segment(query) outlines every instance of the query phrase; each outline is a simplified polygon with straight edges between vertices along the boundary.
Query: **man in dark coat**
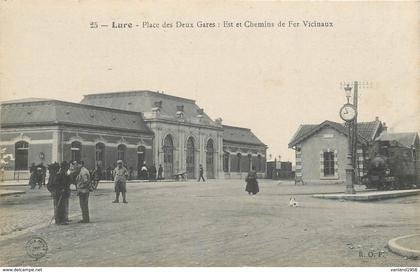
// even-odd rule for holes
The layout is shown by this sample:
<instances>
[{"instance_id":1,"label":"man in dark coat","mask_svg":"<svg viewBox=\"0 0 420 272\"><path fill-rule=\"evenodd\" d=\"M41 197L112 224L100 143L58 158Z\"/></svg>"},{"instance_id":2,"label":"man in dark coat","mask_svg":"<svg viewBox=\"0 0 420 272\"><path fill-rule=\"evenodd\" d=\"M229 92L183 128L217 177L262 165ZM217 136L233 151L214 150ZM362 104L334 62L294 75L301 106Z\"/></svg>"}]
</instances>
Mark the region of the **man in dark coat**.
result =
<instances>
[{"instance_id":1,"label":"man in dark coat","mask_svg":"<svg viewBox=\"0 0 420 272\"><path fill-rule=\"evenodd\" d=\"M58 162L48 166L50 177L46 188L50 191L53 198L54 210L55 223L58 225L67 225L69 220L68 219L68 209L70 193L70 186L71 182L70 178L67 174L68 167L68 163L64 161L59 166Z\"/></svg>"},{"instance_id":2,"label":"man in dark coat","mask_svg":"<svg viewBox=\"0 0 420 272\"><path fill-rule=\"evenodd\" d=\"M158 173L158 178L156 179L160 180L163 179L162 175L163 171L163 168L161 164L159 164Z\"/></svg>"},{"instance_id":3,"label":"man in dark coat","mask_svg":"<svg viewBox=\"0 0 420 272\"><path fill-rule=\"evenodd\" d=\"M199 176L198 181L199 183L202 178L203 182L205 181L205 180L203 175L204 171L202 164L200 164L199 167Z\"/></svg>"},{"instance_id":4,"label":"man in dark coat","mask_svg":"<svg viewBox=\"0 0 420 272\"><path fill-rule=\"evenodd\" d=\"M246 191L247 191L249 195L254 195L258 193L259 192L259 188L257 178L257 174L255 170L255 168L253 165L252 169L253 170L249 172L245 180L247 184L245 190Z\"/></svg>"},{"instance_id":5,"label":"man in dark coat","mask_svg":"<svg viewBox=\"0 0 420 272\"><path fill-rule=\"evenodd\" d=\"M29 184L31 189L34 189L36 185L37 181L37 168L35 164L36 163L32 163L29 172L30 170L30 175Z\"/></svg>"}]
</instances>

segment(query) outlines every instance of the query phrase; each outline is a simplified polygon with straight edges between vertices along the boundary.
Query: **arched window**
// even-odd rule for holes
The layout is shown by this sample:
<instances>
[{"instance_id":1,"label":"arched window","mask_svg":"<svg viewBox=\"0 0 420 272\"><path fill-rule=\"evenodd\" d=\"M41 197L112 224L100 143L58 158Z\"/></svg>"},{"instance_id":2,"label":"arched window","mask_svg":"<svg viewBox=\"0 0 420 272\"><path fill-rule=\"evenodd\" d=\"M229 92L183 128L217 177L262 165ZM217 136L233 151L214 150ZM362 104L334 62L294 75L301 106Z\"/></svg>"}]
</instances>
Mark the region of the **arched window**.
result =
<instances>
[{"instance_id":1,"label":"arched window","mask_svg":"<svg viewBox=\"0 0 420 272\"><path fill-rule=\"evenodd\" d=\"M250 154L247 155L248 161L248 170L251 171L252 169L252 155Z\"/></svg>"},{"instance_id":2,"label":"arched window","mask_svg":"<svg viewBox=\"0 0 420 272\"><path fill-rule=\"evenodd\" d=\"M225 152L223 155L223 171L225 172L229 172L229 155L230 157L229 153Z\"/></svg>"},{"instance_id":3,"label":"arched window","mask_svg":"<svg viewBox=\"0 0 420 272\"><path fill-rule=\"evenodd\" d=\"M213 140L211 139L209 139L207 143L206 150L206 172L207 178L211 178L210 179L214 178L214 149Z\"/></svg>"},{"instance_id":4,"label":"arched window","mask_svg":"<svg viewBox=\"0 0 420 272\"><path fill-rule=\"evenodd\" d=\"M105 145L102 143L98 143L96 144L95 153L95 157L96 165L102 167L105 165L105 160L104 162L105 154Z\"/></svg>"},{"instance_id":5,"label":"arched window","mask_svg":"<svg viewBox=\"0 0 420 272\"><path fill-rule=\"evenodd\" d=\"M15 170L28 170L28 153L29 147L28 142L24 141L20 141L15 144Z\"/></svg>"},{"instance_id":6,"label":"arched window","mask_svg":"<svg viewBox=\"0 0 420 272\"><path fill-rule=\"evenodd\" d=\"M195 148L194 141L193 137L189 137L187 141L186 158L186 166L187 174L188 178L195 178Z\"/></svg>"},{"instance_id":7,"label":"arched window","mask_svg":"<svg viewBox=\"0 0 420 272\"><path fill-rule=\"evenodd\" d=\"M71 143L71 155L72 161L81 161L81 152L82 146L80 142L76 141L75 141Z\"/></svg>"},{"instance_id":8,"label":"arched window","mask_svg":"<svg viewBox=\"0 0 420 272\"><path fill-rule=\"evenodd\" d=\"M258 165L257 166L257 170L258 172L262 172L262 167L263 163L262 160L262 156L260 155L257 156L257 161Z\"/></svg>"},{"instance_id":9,"label":"arched window","mask_svg":"<svg viewBox=\"0 0 420 272\"><path fill-rule=\"evenodd\" d=\"M241 172L241 155L239 152L237 155L237 169L236 167L237 171L237 172Z\"/></svg>"},{"instance_id":10,"label":"arched window","mask_svg":"<svg viewBox=\"0 0 420 272\"><path fill-rule=\"evenodd\" d=\"M163 146L164 158L164 177L166 178L170 178L173 174L173 151L174 149L172 136L171 135L167 135L164 140Z\"/></svg>"},{"instance_id":11,"label":"arched window","mask_svg":"<svg viewBox=\"0 0 420 272\"><path fill-rule=\"evenodd\" d=\"M121 145L118 145L117 150L117 160L123 160L121 161L125 162L126 148L127 147L123 144L119 144Z\"/></svg>"}]
</instances>

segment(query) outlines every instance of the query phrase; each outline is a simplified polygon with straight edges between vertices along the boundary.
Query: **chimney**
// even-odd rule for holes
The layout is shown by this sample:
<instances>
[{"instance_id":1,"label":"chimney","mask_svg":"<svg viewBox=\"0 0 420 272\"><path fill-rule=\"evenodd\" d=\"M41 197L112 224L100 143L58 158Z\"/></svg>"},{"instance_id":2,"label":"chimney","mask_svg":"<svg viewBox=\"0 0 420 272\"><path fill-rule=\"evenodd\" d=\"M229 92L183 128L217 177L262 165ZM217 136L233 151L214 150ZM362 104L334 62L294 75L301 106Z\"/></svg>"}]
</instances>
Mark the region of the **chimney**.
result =
<instances>
[{"instance_id":1,"label":"chimney","mask_svg":"<svg viewBox=\"0 0 420 272\"><path fill-rule=\"evenodd\" d=\"M379 117L377 115L375 118L375 121L379 121Z\"/></svg>"},{"instance_id":2,"label":"chimney","mask_svg":"<svg viewBox=\"0 0 420 272\"><path fill-rule=\"evenodd\" d=\"M159 116L162 105L162 101L155 101L154 104L154 108L153 106L152 111L156 118L157 117Z\"/></svg>"},{"instance_id":3,"label":"chimney","mask_svg":"<svg viewBox=\"0 0 420 272\"><path fill-rule=\"evenodd\" d=\"M383 129L383 131L386 132L388 128L387 127L386 123L384 122L382 123Z\"/></svg>"},{"instance_id":4,"label":"chimney","mask_svg":"<svg viewBox=\"0 0 420 272\"><path fill-rule=\"evenodd\" d=\"M197 108L197 117L200 123L202 121L203 115L204 114L204 110L203 108L199 108L198 110Z\"/></svg>"},{"instance_id":5,"label":"chimney","mask_svg":"<svg viewBox=\"0 0 420 272\"><path fill-rule=\"evenodd\" d=\"M184 105L177 105L177 110L176 114L179 119L183 119L184 117Z\"/></svg>"}]
</instances>

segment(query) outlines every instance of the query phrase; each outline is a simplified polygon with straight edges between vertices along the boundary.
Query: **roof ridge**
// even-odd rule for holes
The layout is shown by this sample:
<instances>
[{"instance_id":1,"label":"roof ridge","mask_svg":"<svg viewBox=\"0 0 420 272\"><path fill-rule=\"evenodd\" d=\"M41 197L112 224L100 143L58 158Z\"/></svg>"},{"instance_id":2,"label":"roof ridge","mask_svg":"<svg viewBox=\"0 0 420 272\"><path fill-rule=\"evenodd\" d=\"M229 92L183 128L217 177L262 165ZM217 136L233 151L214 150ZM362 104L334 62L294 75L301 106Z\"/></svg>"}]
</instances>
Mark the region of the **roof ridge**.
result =
<instances>
[{"instance_id":1,"label":"roof ridge","mask_svg":"<svg viewBox=\"0 0 420 272\"><path fill-rule=\"evenodd\" d=\"M82 96L87 97L93 97L97 96L98 97L102 96L113 95L126 96L132 94L144 94L148 95L150 94L155 95L168 97L191 102L196 102L195 100L182 97L163 93L163 91L159 92L160 91L142 90L129 90L127 91L122 91L98 93L88 94Z\"/></svg>"},{"instance_id":2,"label":"roof ridge","mask_svg":"<svg viewBox=\"0 0 420 272\"><path fill-rule=\"evenodd\" d=\"M44 104L48 103L55 104L59 104L57 103L63 104L70 105L78 107L90 108L94 109L111 111L123 113L138 114L142 114L142 112L125 110L116 108L112 108L108 107L94 105L74 102L65 101L61 100L53 99L44 99L46 100L38 101L30 101L20 102L0 103L0 104L4 105L19 104Z\"/></svg>"}]
</instances>

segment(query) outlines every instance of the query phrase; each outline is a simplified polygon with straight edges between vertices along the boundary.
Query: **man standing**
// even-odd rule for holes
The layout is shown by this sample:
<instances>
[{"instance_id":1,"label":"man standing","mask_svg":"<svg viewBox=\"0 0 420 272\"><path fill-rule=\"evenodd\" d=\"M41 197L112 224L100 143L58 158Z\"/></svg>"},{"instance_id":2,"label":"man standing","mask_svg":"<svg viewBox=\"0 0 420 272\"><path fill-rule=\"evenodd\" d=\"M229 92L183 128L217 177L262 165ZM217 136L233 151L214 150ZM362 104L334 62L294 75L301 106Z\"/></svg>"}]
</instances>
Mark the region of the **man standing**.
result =
<instances>
[{"instance_id":1,"label":"man standing","mask_svg":"<svg viewBox=\"0 0 420 272\"><path fill-rule=\"evenodd\" d=\"M199 177L198 181L199 183L202 177L204 183L205 180L203 175L204 169L203 171L203 167L201 163L199 166Z\"/></svg>"},{"instance_id":2,"label":"man standing","mask_svg":"<svg viewBox=\"0 0 420 272\"><path fill-rule=\"evenodd\" d=\"M128 172L126 168L122 166L124 165L123 164L122 160L118 160L117 162L117 166L114 170L113 172L114 180L114 186L116 195L116 199L112 202L115 203L119 203L119 195L121 191L123 198L123 203L128 203L126 200L126 181L128 176Z\"/></svg>"},{"instance_id":3,"label":"man standing","mask_svg":"<svg viewBox=\"0 0 420 272\"><path fill-rule=\"evenodd\" d=\"M163 179L162 174L163 172L163 168L161 164L159 164L158 173L158 178L156 179L161 180Z\"/></svg>"},{"instance_id":4,"label":"man standing","mask_svg":"<svg viewBox=\"0 0 420 272\"><path fill-rule=\"evenodd\" d=\"M89 210L88 206L89 194L91 187L91 183L89 171L85 168L82 164L75 161L74 163L74 167L77 175L76 178L76 183L77 193L79 197L79 200L82 213L82 220L78 222L80 223L89 223L90 220L89 215Z\"/></svg>"}]
</instances>

